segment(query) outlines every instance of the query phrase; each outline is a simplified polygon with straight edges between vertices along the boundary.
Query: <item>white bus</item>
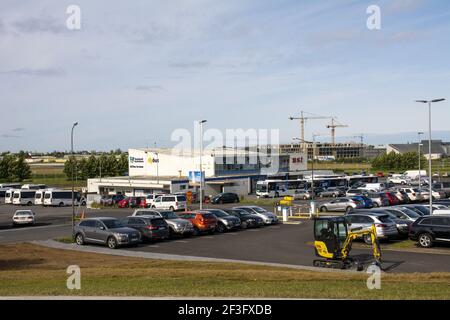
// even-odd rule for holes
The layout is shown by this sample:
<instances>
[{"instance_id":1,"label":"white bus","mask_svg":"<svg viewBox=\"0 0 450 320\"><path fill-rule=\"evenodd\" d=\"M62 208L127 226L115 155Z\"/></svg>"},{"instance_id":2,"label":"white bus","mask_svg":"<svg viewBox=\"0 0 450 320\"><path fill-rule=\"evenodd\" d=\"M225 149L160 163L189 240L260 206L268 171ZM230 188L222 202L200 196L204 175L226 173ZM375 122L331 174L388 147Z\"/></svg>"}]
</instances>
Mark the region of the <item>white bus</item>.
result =
<instances>
[{"instance_id":1,"label":"white bus","mask_svg":"<svg viewBox=\"0 0 450 320\"><path fill-rule=\"evenodd\" d=\"M3 189L9 189L7 188L14 189L20 189L22 185L19 183L2 183L1 185L0 183L0 188Z\"/></svg>"},{"instance_id":2,"label":"white bus","mask_svg":"<svg viewBox=\"0 0 450 320\"><path fill-rule=\"evenodd\" d=\"M21 189L19 190L15 190L13 196L13 202L11 202L15 205L26 205L30 206L33 205L36 191L34 190Z\"/></svg>"},{"instance_id":3,"label":"white bus","mask_svg":"<svg viewBox=\"0 0 450 320\"><path fill-rule=\"evenodd\" d=\"M44 184L26 184L24 185L23 185L21 189L38 190L46 189L46 185Z\"/></svg>"},{"instance_id":4,"label":"white bus","mask_svg":"<svg viewBox=\"0 0 450 320\"><path fill-rule=\"evenodd\" d=\"M5 196L5 204L12 204L13 202L13 196L15 191L18 191L18 189L8 189L7 191L6 189Z\"/></svg>"},{"instance_id":5,"label":"white bus","mask_svg":"<svg viewBox=\"0 0 450 320\"><path fill-rule=\"evenodd\" d=\"M307 185L305 180L265 180L263 181L257 181L256 188L256 195L259 197L272 197L293 196L298 193L305 191Z\"/></svg>"},{"instance_id":6,"label":"white bus","mask_svg":"<svg viewBox=\"0 0 450 320\"><path fill-rule=\"evenodd\" d=\"M45 189L37 190L35 196L35 205L44 205L44 200L45 192L53 190L53 188L49 188Z\"/></svg>"},{"instance_id":7,"label":"white bus","mask_svg":"<svg viewBox=\"0 0 450 320\"><path fill-rule=\"evenodd\" d=\"M44 196L44 206L72 206L72 190L46 190ZM74 192L74 199L75 205L82 204L80 205L85 205L86 201L81 196L79 192Z\"/></svg>"}]
</instances>

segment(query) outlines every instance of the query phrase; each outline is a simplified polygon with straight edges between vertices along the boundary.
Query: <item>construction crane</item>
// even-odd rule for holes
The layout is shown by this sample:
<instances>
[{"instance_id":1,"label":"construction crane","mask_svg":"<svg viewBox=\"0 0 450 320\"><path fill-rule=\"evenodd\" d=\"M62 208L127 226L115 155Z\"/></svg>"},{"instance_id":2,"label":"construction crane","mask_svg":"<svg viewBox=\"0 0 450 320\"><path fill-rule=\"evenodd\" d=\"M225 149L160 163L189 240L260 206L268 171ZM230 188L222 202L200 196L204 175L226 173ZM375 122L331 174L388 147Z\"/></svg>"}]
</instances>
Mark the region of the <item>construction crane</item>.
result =
<instances>
[{"instance_id":1,"label":"construction crane","mask_svg":"<svg viewBox=\"0 0 450 320\"><path fill-rule=\"evenodd\" d=\"M361 135L357 135L350 137L353 138L359 138L360 140L361 145L365 144L364 143L364 134L359 134Z\"/></svg>"},{"instance_id":2,"label":"construction crane","mask_svg":"<svg viewBox=\"0 0 450 320\"><path fill-rule=\"evenodd\" d=\"M304 115L304 111L301 111L301 113L300 117L289 117L290 120L300 120L300 130L301 128L300 136L300 140L303 141L305 140L305 124L306 120L326 119L332 119L331 117L321 116L309 116L305 117ZM304 142L302 142L303 146L305 146Z\"/></svg>"},{"instance_id":3,"label":"construction crane","mask_svg":"<svg viewBox=\"0 0 450 320\"><path fill-rule=\"evenodd\" d=\"M337 128L348 127L348 125L344 125L337 122L333 116L331 119L331 124L326 126L329 130L331 127L331 137L332 141L331 141L334 146L335 142L335 129Z\"/></svg>"}]
</instances>

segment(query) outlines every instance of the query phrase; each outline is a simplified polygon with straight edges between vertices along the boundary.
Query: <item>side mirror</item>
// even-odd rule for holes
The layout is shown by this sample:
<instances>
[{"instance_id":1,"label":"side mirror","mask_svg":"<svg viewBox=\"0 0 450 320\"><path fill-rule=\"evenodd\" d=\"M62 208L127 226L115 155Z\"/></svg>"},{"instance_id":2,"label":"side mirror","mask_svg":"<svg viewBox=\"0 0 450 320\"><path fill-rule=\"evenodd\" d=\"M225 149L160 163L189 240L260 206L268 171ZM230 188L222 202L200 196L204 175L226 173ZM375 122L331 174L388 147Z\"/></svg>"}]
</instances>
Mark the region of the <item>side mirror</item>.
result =
<instances>
[{"instance_id":1,"label":"side mirror","mask_svg":"<svg viewBox=\"0 0 450 320\"><path fill-rule=\"evenodd\" d=\"M99 229L101 230L105 230L105 227L104 226L100 226Z\"/></svg>"}]
</instances>

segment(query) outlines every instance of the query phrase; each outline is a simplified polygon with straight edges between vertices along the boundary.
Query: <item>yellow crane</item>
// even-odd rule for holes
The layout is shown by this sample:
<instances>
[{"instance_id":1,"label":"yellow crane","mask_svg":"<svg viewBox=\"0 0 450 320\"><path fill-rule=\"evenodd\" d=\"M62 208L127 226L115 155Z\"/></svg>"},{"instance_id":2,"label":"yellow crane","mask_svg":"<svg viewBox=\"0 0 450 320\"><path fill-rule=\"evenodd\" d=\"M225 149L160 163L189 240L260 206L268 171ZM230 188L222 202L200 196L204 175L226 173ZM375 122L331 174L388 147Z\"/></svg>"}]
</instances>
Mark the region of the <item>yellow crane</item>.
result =
<instances>
[{"instance_id":1,"label":"yellow crane","mask_svg":"<svg viewBox=\"0 0 450 320\"><path fill-rule=\"evenodd\" d=\"M358 228L350 229L351 226L345 217L317 217L314 221L314 243L316 256L322 258L314 260L313 265L319 267L343 269L355 268L359 271L363 269L363 265L358 261L349 256L352 248L352 244L355 239L368 235L370 235L373 252L374 263L381 267L381 250L377 236L376 229L374 225L367 229Z\"/></svg>"}]
</instances>

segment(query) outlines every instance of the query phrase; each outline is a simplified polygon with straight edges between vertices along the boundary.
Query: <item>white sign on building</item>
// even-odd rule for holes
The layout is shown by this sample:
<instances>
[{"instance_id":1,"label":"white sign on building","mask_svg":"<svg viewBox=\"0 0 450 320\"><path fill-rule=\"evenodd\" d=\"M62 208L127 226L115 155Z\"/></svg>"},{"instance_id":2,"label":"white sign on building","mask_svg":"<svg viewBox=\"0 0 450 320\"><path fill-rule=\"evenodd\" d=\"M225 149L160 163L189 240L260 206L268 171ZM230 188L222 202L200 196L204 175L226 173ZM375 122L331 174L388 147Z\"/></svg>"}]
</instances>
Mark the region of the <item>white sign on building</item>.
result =
<instances>
[{"instance_id":1,"label":"white sign on building","mask_svg":"<svg viewBox=\"0 0 450 320\"><path fill-rule=\"evenodd\" d=\"M289 165L289 170L290 172L307 170L307 158L305 154L303 153L292 153L294 154L290 154Z\"/></svg>"}]
</instances>

